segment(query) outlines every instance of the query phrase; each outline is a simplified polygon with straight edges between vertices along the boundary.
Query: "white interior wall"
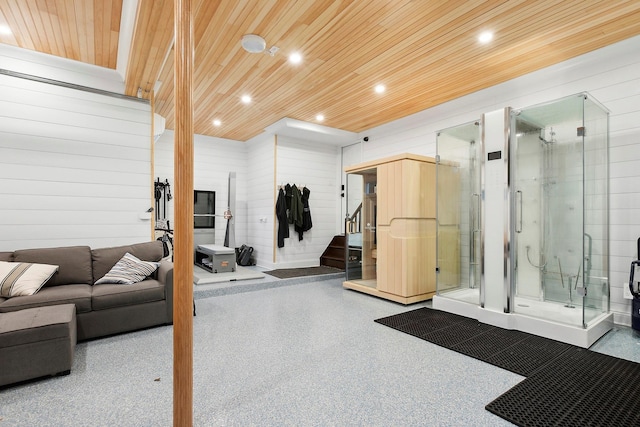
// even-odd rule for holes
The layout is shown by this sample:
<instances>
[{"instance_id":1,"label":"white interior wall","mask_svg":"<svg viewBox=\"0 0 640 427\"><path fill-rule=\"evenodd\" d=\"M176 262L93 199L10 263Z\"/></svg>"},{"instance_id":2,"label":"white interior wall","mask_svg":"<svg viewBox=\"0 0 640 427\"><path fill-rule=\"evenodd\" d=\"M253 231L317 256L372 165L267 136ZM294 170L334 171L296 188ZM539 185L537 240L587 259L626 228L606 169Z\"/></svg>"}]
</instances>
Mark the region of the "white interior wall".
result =
<instances>
[{"instance_id":1,"label":"white interior wall","mask_svg":"<svg viewBox=\"0 0 640 427\"><path fill-rule=\"evenodd\" d=\"M336 166L339 162L340 148L334 146L321 144L288 137L278 136L277 145L276 179L277 185L295 184L298 188L307 187L310 191L309 204L313 226L309 231L303 233L303 239L299 241L298 234L294 229L293 224L289 226L290 237L285 240L285 247L276 249L276 263L279 268L285 268L315 266L319 265L319 258L333 237L340 232L336 228L335 213L339 208L340 186L336 179ZM272 188L272 192L277 192L278 187Z\"/></svg>"},{"instance_id":2,"label":"white interior wall","mask_svg":"<svg viewBox=\"0 0 640 427\"><path fill-rule=\"evenodd\" d=\"M148 103L111 97L0 74L0 208L0 250L77 245L104 247L150 240L151 235L150 222L141 218L151 205L150 158L151 113Z\"/></svg>"},{"instance_id":3,"label":"white interior wall","mask_svg":"<svg viewBox=\"0 0 640 427\"><path fill-rule=\"evenodd\" d=\"M640 36L638 36L509 81L367 131L362 133L371 139L363 145L363 160L370 160L403 152L410 152L431 156L435 155L436 131L475 120L483 113L508 106L521 108L549 101L580 92L587 91L610 110L610 211L610 257L611 310L615 313L615 323L630 324L630 300L623 299L622 286L628 279L630 262L636 258L636 241L640 234L640 188L637 181L640 176L640 80L640 55L634 54L640 51Z\"/></svg>"},{"instance_id":4,"label":"white interior wall","mask_svg":"<svg viewBox=\"0 0 640 427\"><path fill-rule=\"evenodd\" d=\"M34 51L0 43L0 69L12 71L63 82L97 89L115 93L124 94L124 81L117 71L108 68Z\"/></svg>"},{"instance_id":5,"label":"white interior wall","mask_svg":"<svg viewBox=\"0 0 640 427\"><path fill-rule=\"evenodd\" d=\"M194 135L194 190L216 191L216 210L215 227L215 244L222 245L224 241L226 226L226 220L221 216L228 207L228 178L230 172L236 172L236 212L232 213L235 219L235 233L237 246L247 242L247 155L247 147L245 143L231 140L200 135ZM174 172L174 132L168 129L158 139L155 144L155 173L154 180L158 178L164 183L167 178L174 194L175 185ZM174 199L167 203L167 216L173 229L174 217Z\"/></svg>"},{"instance_id":6,"label":"white interior wall","mask_svg":"<svg viewBox=\"0 0 640 427\"><path fill-rule=\"evenodd\" d=\"M274 135L263 134L247 141L247 168L248 172L247 185L247 244L253 247L256 264L265 268L274 268L275 264L273 260L275 239L274 231L275 211L275 198L274 185L276 139ZM237 239L238 244L242 242Z\"/></svg>"}]
</instances>

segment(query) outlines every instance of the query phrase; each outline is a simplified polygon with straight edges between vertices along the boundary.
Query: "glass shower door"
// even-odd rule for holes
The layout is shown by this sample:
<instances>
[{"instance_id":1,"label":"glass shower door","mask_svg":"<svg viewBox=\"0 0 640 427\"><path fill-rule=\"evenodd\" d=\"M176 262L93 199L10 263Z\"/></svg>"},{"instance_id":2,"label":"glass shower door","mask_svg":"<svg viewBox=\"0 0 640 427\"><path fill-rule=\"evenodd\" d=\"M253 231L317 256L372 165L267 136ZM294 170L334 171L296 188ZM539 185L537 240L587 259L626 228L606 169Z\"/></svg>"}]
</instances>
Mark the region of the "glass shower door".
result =
<instances>
[{"instance_id":1,"label":"glass shower door","mask_svg":"<svg viewBox=\"0 0 640 427\"><path fill-rule=\"evenodd\" d=\"M609 138L609 114L607 109L590 96L584 95L584 130L583 134L584 146L584 201L585 205L584 214L584 286L585 292L583 308L583 323L585 327L602 314L609 312L610 308L608 250L609 239L608 232L609 221L608 216L609 209L608 202L609 158L608 154Z\"/></svg>"},{"instance_id":2,"label":"glass shower door","mask_svg":"<svg viewBox=\"0 0 640 427\"><path fill-rule=\"evenodd\" d=\"M481 262L481 157L480 126L478 121L439 131L437 138L437 187L436 191L437 205L437 291L438 295L474 304L480 304Z\"/></svg>"},{"instance_id":3,"label":"glass shower door","mask_svg":"<svg viewBox=\"0 0 640 427\"><path fill-rule=\"evenodd\" d=\"M608 310L608 268L606 264L608 240L607 233L607 142L605 126L607 113L597 103L590 113L585 102L592 102L586 94L571 96L549 103L512 112L511 135L511 148L512 222L511 226L512 258L512 293L515 297L512 310L518 313L583 327L592 319ZM594 120L585 121L586 115L595 116Z\"/></svg>"}]
</instances>

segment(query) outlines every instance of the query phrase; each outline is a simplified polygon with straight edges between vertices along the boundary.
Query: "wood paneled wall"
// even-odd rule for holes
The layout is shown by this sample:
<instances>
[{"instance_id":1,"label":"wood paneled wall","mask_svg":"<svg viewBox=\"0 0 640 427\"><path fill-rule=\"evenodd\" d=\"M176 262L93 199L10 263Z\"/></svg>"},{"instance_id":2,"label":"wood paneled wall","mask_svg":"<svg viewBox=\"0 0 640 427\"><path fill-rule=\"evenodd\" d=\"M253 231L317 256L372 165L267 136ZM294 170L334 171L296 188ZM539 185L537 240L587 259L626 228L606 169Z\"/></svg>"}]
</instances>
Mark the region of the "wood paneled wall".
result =
<instances>
[{"instance_id":1,"label":"wood paneled wall","mask_svg":"<svg viewBox=\"0 0 640 427\"><path fill-rule=\"evenodd\" d=\"M149 222L139 218L152 204L150 197L150 108L148 104L115 98L7 76L0 76L0 206L0 250L77 245L100 247L146 241L150 239Z\"/></svg>"}]
</instances>

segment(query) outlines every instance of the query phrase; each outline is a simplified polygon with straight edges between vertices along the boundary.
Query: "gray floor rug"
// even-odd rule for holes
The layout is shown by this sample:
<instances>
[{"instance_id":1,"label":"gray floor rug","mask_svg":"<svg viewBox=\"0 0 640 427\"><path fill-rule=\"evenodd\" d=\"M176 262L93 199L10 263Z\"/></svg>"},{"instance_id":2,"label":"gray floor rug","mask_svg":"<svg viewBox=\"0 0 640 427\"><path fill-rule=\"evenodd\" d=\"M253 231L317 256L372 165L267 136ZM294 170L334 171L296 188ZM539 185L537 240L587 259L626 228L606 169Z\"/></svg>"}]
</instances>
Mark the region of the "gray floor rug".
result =
<instances>
[{"instance_id":1,"label":"gray floor rug","mask_svg":"<svg viewBox=\"0 0 640 427\"><path fill-rule=\"evenodd\" d=\"M323 266L316 267L297 268L283 269L278 269L270 271L265 271L265 273L278 278L283 279L297 277L311 276L329 274L333 274L344 273L344 270L338 269L333 267Z\"/></svg>"}]
</instances>

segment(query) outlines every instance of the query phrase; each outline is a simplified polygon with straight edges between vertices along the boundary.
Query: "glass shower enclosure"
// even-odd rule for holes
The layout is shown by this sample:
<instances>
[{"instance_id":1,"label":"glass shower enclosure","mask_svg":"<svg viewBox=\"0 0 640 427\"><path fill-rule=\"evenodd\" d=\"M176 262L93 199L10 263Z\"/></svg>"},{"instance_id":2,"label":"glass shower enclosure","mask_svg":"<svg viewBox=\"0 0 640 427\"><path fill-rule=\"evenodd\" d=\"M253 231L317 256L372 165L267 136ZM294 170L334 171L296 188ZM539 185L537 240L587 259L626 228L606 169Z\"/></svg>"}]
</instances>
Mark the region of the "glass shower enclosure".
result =
<instances>
[{"instance_id":1,"label":"glass shower enclosure","mask_svg":"<svg viewBox=\"0 0 640 427\"><path fill-rule=\"evenodd\" d=\"M511 202L510 225L510 248L512 312L585 328L602 314L609 312L608 219L608 111L588 94L582 93L547 103L518 110L510 110L510 198Z\"/></svg>"},{"instance_id":2,"label":"glass shower enclosure","mask_svg":"<svg viewBox=\"0 0 640 427\"><path fill-rule=\"evenodd\" d=\"M482 136L480 123L477 121L442 130L437 133L436 149L437 155L437 186L436 190L437 206L437 270L436 281L437 295L476 305L481 303L481 194Z\"/></svg>"}]
</instances>

